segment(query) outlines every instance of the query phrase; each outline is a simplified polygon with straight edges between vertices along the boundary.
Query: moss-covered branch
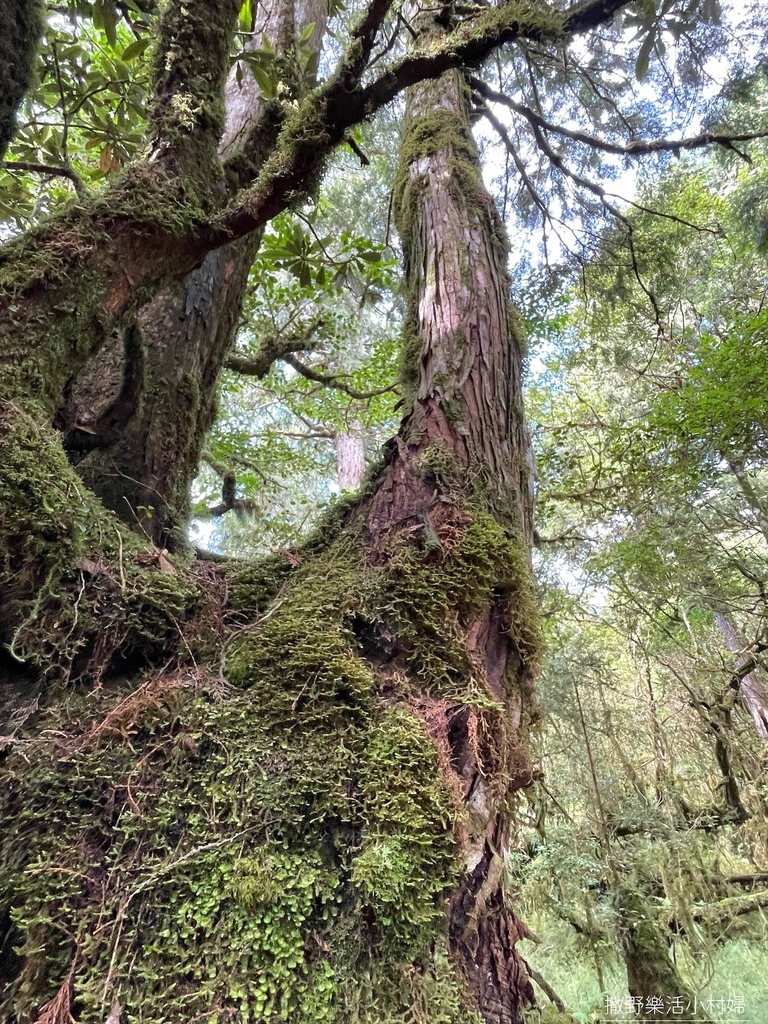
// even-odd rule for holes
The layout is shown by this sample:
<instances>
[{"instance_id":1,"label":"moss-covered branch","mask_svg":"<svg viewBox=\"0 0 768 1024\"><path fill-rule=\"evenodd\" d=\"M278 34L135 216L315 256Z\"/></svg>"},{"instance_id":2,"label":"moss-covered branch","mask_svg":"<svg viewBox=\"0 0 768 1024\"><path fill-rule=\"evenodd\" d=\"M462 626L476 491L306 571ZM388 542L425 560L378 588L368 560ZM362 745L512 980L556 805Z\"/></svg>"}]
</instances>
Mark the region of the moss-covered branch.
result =
<instances>
[{"instance_id":1,"label":"moss-covered branch","mask_svg":"<svg viewBox=\"0 0 768 1024\"><path fill-rule=\"evenodd\" d=\"M224 126L224 87L229 67L229 55L240 3L236 0L186 0L186 3L168 3L165 8L154 53L152 96L149 113L149 131L154 136L148 161L160 160L188 181L195 180L201 191L198 201L201 206L206 206L203 196L206 191L213 193L219 183L220 171L217 153ZM211 193L210 210L218 204Z\"/></svg>"},{"instance_id":2,"label":"moss-covered branch","mask_svg":"<svg viewBox=\"0 0 768 1024\"><path fill-rule=\"evenodd\" d=\"M151 115L158 134L147 162L133 166L113 188L6 247L0 255L0 331L10 332L9 355L17 364L5 390L20 397L45 381L44 402L54 409L67 377L84 364L119 320L145 302L168 278L181 279L214 248L259 228L292 203L314 189L331 152L351 126L369 116L412 83L464 64L477 64L497 46L517 38L560 39L599 16L607 20L621 4L593 4L580 7L578 16L515 0L461 25L443 38L415 50L368 85L362 86L361 50L369 53L372 34L386 11L386 3L372 7L329 83L307 98L287 118L274 149L252 186L221 220L214 215L219 177L213 140L220 125L227 31L235 4L229 1L212 9L202 2L165 9L155 65L155 98Z\"/></svg>"}]
</instances>

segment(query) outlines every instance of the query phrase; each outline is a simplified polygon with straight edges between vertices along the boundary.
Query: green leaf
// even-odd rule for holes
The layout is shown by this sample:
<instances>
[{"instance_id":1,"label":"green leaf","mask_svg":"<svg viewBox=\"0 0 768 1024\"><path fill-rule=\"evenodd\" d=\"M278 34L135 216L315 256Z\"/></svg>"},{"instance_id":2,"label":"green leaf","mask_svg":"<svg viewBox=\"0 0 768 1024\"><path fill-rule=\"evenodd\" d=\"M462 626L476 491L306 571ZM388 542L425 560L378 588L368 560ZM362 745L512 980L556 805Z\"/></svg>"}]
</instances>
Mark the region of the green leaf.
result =
<instances>
[{"instance_id":1,"label":"green leaf","mask_svg":"<svg viewBox=\"0 0 768 1024\"><path fill-rule=\"evenodd\" d=\"M266 72L264 68L254 63L250 64L253 76L265 97L270 98L275 98L276 83L274 78Z\"/></svg>"},{"instance_id":2,"label":"green leaf","mask_svg":"<svg viewBox=\"0 0 768 1024\"><path fill-rule=\"evenodd\" d=\"M134 41L124 49L121 56L124 62L129 62L144 53L149 45L150 39L145 37Z\"/></svg>"},{"instance_id":3,"label":"green leaf","mask_svg":"<svg viewBox=\"0 0 768 1024\"><path fill-rule=\"evenodd\" d=\"M245 0L240 9L238 17L239 27L242 32L251 32L253 23L252 16L252 11L251 0Z\"/></svg>"},{"instance_id":4,"label":"green leaf","mask_svg":"<svg viewBox=\"0 0 768 1024\"><path fill-rule=\"evenodd\" d=\"M650 59L656 39L656 29L652 28L648 33L640 49L635 66L635 73L638 80L644 80L647 75L649 67Z\"/></svg>"},{"instance_id":5,"label":"green leaf","mask_svg":"<svg viewBox=\"0 0 768 1024\"><path fill-rule=\"evenodd\" d=\"M298 42L299 46L306 44L310 41L315 28L315 22L310 23L303 29L298 38Z\"/></svg>"},{"instance_id":6,"label":"green leaf","mask_svg":"<svg viewBox=\"0 0 768 1024\"><path fill-rule=\"evenodd\" d=\"M119 19L117 11L113 3L107 2L103 4L103 12L104 30L110 45L113 49L117 47L117 24Z\"/></svg>"}]
</instances>

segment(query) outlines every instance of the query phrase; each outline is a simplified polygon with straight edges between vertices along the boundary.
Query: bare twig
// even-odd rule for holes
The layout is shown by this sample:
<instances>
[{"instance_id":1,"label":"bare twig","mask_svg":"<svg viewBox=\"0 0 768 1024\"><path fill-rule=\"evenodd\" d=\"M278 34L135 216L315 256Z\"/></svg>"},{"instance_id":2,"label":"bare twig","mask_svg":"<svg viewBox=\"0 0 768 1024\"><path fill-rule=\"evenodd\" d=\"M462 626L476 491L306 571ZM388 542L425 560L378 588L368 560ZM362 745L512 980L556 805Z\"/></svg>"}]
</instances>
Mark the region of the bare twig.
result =
<instances>
[{"instance_id":1,"label":"bare twig","mask_svg":"<svg viewBox=\"0 0 768 1024\"><path fill-rule=\"evenodd\" d=\"M469 80L472 88L486 99L503 105L524 117L531 123L548 132L610 154L636 157L664 152L678 153L683 150L690 150L716 145L735 151L744 159L751 163L750 157L735 148L735 142L753 141L768 136L766 131L739 134L732 134L708 132L684 139L631 140L626 143L614 143L580 131L566 128L549 121L530 107L515 101L472 76Z\"/></svg>"},{"instance_id":2,"label":"bare twig","mask_svg":"<svg viewBox=\"0 0 768 1024\"><path fill-rule=\"evenodd\" d=\"M396 390L396 383L385 387L368 391L359 391L332 374L323 373L314 370L299 361L292 355L287 354L281 358L306 379L343 392L357 400L365 400Z\"/></svg>"}]
</instances>

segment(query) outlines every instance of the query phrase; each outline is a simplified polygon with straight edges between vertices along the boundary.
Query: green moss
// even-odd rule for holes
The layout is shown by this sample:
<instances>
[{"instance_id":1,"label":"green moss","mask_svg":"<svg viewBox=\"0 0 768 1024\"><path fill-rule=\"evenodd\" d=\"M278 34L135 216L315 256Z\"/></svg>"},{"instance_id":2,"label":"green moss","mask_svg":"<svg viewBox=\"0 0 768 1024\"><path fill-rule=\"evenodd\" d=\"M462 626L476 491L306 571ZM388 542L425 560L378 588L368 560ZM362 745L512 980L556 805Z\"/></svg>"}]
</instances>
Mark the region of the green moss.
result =
<instances>
[{"instance_id":1,"label":"green moss","mask_svg":"<svg viewBox=\"0 0 768 1024\"><path fill-rule=\"evenodd\" d=\"M426 446L421 453L418 460L418 466L422 473L440 483L451 487L457 485L463 475L463 470L455 456L444 441L435 441Z\"/></svg>"},{"instance_id":2,"label":"green moss","mask_svg":"<svg viewBox=\"0 0 768 1024\"><path fill-rule=\"evenodd\" d=\"M352 880L381 934L379 945L409 959L423 954L435 933L442 932L443 902L454 886L458 869L453 831L455 809L442 779L435 745L423 724L404 703L387 709L369 730L360 765L359 786L364 824L362 848L353 861ZM407 915L402 914L402 907L408 907Z\"/></svg>"},{"instance_id":3,"label":"green moss","mask_svg":"<svg viewBox=\"0 0 768 1024\"><path fill-rule=\"evenodd\" d=\"M7 147L14 133L16 113L33 80L37 45L43 26L45 6L40 0L14 0L4 5L0 20L0 65L3 69L3 88L0 94L0 161L4 158Z\"/></svg>"},{"instance_id":4,"label":"green moss","mask_svg":"<svg viewBox=\"0 0 768 1024\"><path fill-rule=\"evenodd\" d=\"M463 507L432 549L411 531L398 540L386 565L370 565L364 555L362 506L339 501L309 545L292 555L238 571L231 585L238 604L255 616L250 625L236 625L228 643L226 673L232 689L225 698L212 682L209 695L183 671L152 677L135 690L60 693L22 750L6 760L0 798L0 907L12 906L23 958L22 973L6 991L0 1014L14 1012L21 1021L54 994L72 967L76 1017L83 1024L101 1024L112 996L119 998L126 1024L165 1024L196 1017L255 1024L267 1021L391 1024L413 1019L426 1024L462 1024L473 1019L446 956L445 901L460 879L462 817L445 752L433 739L422 713L425 700L474 708L488 732L503 733L505 709L486 691L467 653L465 630L490 601L520 588L515 545L481 509ZM394 637L406 671L383 676L363 654L360 630L368 618ZM434 472L450 469L438 449L425 454Z\"/></svg>"},{"instance_id":5,"label":"green moss","mask_svg":"<svg viewBox=\"0 0 768 1024\"><path fill-rule=\"evenodd\" d=\"M435 999L435 1012L424 1006L424 1024L467 1020L452 972L433 963L433 949L446 943L443 903L458 874L451 795L441 779L437 751L424 726L407 706L382 707L371 670L359 655L356 639L344 619L360 580L356 539L342 532L323 557L300 565L261 622L241 632L230 646L228 677L239 689L219 704L160 677L147 691L115 699L103 694L64 697L55 714L57 741L35 741L10 765L2 815L14 824L2 835L1 904L13 906L25 967L6 1000L20 1016L54 993L78 949L74 986L82 1024L103 1020L103 986L120 998L126 1021L159 1024L218 1011L221 1021L394 1021L410 990ZM263 582L254 575L254 606L263 601ZM59 940L56 922L65 920L73 937Z\"/></svg>"},{"instance_id":6,"label":"green moss","mask_svg":"<svg viewBox=\"0 0 768 1024\"><path fill-rule=\"evenodd\" d=\"M68 677L74 661L100 644L108 659L118 648L155 647L178 635L178 623L195 601L195 593L168 562L164 567L153 561L140 541L122 527L85 487L69 464L54 433L38 426L32 417L10 404L0 416L0 438L5 459L0 481L0 585L7 611L5 625L13 628L10 650L14 657L44 669L49 675Z\"/></svg>"},{"instance_id":7,"label":"green moss","mask_svg":"<svg viewBox=\"0 0 768 1024\"><path fill-rule=\"evenodd\" d=\"M503 603L507 629L525 664L533 671L541 651L536 601L528 554L522 542L510 536L490 514L470 504L457 516L458 545L449 551L425 523L422 547L401 536L382 575L374 583L369 605L371 621L380 618L407 649L410 663L422 686L441 696L465 691L468 680L478 696L486 692L467 655L465 633L476 616L499 600Z\"/></svg>"}]
</instances>

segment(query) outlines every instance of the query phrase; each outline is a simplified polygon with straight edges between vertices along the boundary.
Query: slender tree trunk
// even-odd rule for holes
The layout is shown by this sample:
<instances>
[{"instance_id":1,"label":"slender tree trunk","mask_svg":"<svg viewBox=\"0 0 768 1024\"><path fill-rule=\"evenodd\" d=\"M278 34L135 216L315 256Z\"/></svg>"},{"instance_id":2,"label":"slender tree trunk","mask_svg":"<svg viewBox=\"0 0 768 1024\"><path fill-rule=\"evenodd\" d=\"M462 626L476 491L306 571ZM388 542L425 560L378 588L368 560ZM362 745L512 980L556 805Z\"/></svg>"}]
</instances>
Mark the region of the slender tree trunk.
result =
<instances>
[{"instance_id":1,"label":"slender tree trunk","mask_svg":"<svg viewBox=\"0 0 768 1024\"><path fill-rule=\"evenodd\" d=\"M757 665L749 671L743 671L751 661L750 656L745 653L750 649L746 638L741 634L723 610L715 610L714 614L716 623L724 639L729 651L742 656L736 667L736 673L740 677L739 688L744 703L754 723L755 729L763 742L768 744L768 693L759 672Z\"/></svg>"},{"instance_id":2,"label":"slender tree trunk","mask_svg":"<svg viewBox=\"0 0 768 1024\"><path fill-rule=\"evenodd\" d=\"M686 1019L705 1020L709 1019L695 1011L696 999L692 990L682 979L670 955L668 933L658 920L658 915L650 896L629 884L619 886L616 895L616 906L619 923L621 949L627 971L628 988L631 995L642 1000L641 1020L648 1021L674 1019L673 1014L681 1013L679 1006L682 1000Z\"/></svg>"},{"instance_id":3,"label":"slender tree trunk","mask_svg":"<svg viewBox=\"0 0 768 1024\"><path fill-rule=\"evenodd\" d=\"M357 490L362 483L365 471L365 448L362 433L362 424L355 419L349 426L348 431L339 431L336 436L337 466L337 477L339 491L350 491Z\"/></svg>"}]
</instances>

